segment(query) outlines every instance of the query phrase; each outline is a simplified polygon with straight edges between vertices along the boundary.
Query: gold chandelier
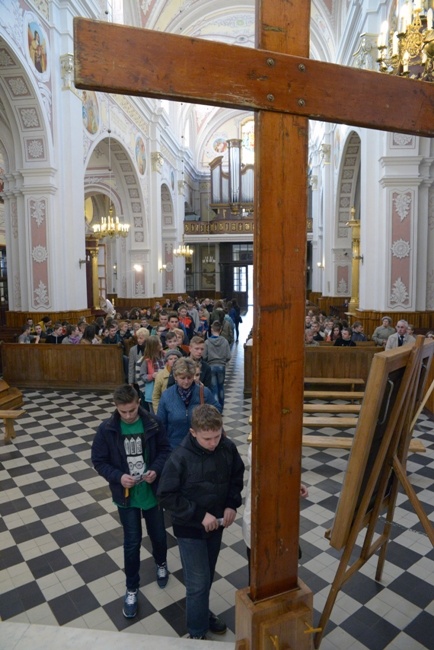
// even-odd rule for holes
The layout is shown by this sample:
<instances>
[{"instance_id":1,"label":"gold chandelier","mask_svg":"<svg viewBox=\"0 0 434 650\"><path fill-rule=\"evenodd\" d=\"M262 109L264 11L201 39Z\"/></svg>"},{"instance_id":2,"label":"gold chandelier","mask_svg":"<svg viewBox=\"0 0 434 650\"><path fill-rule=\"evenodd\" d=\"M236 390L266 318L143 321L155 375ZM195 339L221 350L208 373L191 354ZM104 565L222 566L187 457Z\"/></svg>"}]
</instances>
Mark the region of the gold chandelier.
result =
<instances>
[{"instance_id":1,"label":"gold chandelier","mask_svg":"<svg viewBox=\"0 0 434 650\"><path fill-rule=\"evenodd\" d=\"M109 215L106 217L101 217L101 223L92 225L93 231L93 236L97 239L102 239L106 237L114 238L115 237L127 237L130 229L130 224L120 223L119 218L117 217L113 218L113 206L111 203L109 210Z\"/></svg>"},{"instance_id":2,"label":"gold chandelier","mask_svg":"<svg viewBox=\"0 0 434 650\"><path fill-rule=\"evenodd\" d=\"M400 7L399 12L395 15L390 29L387 21L382 24L381 32L378 37L377 45L379 54L378 61L380 72L397 75L430 82L434 82L434 32L433 28L434 4L433 0L416 0L412 2L407 0Z\"/></svg>"},{"instance_id":3,"label":"gold chandelier","mask_svg":"<svg viewBox=\"0 0 434 650\"><path fill-rule=\"evenodd\" d=\"M109 237L110 238L127 237L130 229L130 224L124 223L120 223L119 217L113 217L112 188L112 178L111 149L110 109L110 106L109 104L108 115L109 124L108 133L108 168L110 176L109 177L109 190L110 194L109 199L109 212L107 217L101 217L101 220L99 224L94 224L92 227L94 237L99 240Z\"/></svg>"},{"instance_id":4,"label":"gold chandelier","mask_svg":"<svg viewBox=\"0 0 434 650\"><path fill-rule=\"evenodd\" d=\"M182 242L183 243L179 244L177 248L173 250L173 255L176 257L184 257L186 258L192 256L194 252L192 248Z\"/></svg>"}]
</instances>

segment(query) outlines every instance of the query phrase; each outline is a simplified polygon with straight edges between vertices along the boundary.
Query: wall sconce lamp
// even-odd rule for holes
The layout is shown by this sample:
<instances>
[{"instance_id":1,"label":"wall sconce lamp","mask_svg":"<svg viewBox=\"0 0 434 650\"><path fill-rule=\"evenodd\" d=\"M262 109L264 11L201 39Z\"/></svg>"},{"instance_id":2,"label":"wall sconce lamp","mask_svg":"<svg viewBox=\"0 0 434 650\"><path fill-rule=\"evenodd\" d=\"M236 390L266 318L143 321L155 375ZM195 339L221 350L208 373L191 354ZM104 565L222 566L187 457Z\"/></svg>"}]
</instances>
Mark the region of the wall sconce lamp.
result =
<instances>
[{"instance_id":1,"label":"wall sconce lamp","mask_svg":"<svg viewBox=\"0 0 434 650\"><path fill-rule=\"evenodd\" d=\"M166 270L167 266L168 265L164 264L159 268L159 270L161 273Z\"/></svg>"},{"instance_id":2,"label":"wall sconce lamp","mask_svg":"<svg viewBox=\"0 0 434 650\"><path fill-rule=\"evenodd\" d=\"M117 277L117 263L114 263L113 266L113 273L114 277L118 278Z\"/></svg>"},{"instance_id":3,"label":"wall sconce lamp","mask_svg":"<svg viewBox=\"0 0 434 650\"><path fill-rule=\"evenodd\" d=\"M363 265L364 260L364 256L362 255L354 255L353 258L355 260L360 260L362 263Z\"/></svg>"},{"instance_id":4,"label":"wall sconce lamp","mask_svg":"<svg viewBox=\"0 0 434 650\"><path fill-rule=\"evenodd\" d=\"M81 270L82 265L87 263L87 259L79 259L79 267Z\"/></svg>"},{"instance_id":5,"label":"wall sconce lamp","mask_svg":"<svg viewBox=\"0 0 434 650\"><path fill-rule=\"evenodd\" d=\"M325 268L323 263L321 262L317 262L317 266L319 269L323 269Z\"/></svg>"}]
</instances>

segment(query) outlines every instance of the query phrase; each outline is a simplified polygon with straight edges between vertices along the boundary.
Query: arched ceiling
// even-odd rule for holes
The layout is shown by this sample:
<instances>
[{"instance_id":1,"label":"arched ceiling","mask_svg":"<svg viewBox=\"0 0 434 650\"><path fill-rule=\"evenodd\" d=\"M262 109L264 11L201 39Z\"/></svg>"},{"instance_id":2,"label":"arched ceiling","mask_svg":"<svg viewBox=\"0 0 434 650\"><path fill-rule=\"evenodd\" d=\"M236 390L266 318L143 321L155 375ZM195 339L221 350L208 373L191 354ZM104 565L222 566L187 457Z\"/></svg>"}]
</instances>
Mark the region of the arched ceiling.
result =
<instances>
[{"instance_id":1,"label":"arched ceiling","mask_svg":"<svg viewBox=\"0 0 434 650\"><path fill-rule=\"evenodd\" d=\"M255 47L255 0L170 0L123 0L124 23L136 25L146 28L248 47ZM312 0L311 19L311 58L331 61L335 60L337 30L350 6L352 0ZM188 121L195 132L194 137L196 145L200 147L234 114L233 110L221 108L206 108L193 105L183 106L180 117L184 126ZM200 168L204 151L197 151L196 163Z\"/></svg>"}]
</instances>

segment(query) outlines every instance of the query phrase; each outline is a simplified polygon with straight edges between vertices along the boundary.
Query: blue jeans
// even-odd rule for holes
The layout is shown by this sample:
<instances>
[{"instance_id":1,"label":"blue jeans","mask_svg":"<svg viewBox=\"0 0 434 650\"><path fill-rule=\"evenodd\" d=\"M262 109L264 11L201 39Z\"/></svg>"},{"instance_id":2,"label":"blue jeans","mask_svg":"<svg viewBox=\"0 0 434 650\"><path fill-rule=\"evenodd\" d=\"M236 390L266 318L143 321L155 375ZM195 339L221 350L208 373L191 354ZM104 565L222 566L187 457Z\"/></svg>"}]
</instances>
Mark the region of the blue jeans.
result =
<instances>
[{"instance_id":1,"label":"blue jeans","mask_svg":"<svg viewBox=\"0 0 434 650\"><path fill-rule=\"evenodd\" d=\"M224 392L225 370L225 365L211 365L211 378L212 390L214 395L219 402L222 408L224 407Z\"/></svg>"},{"instance_id":2,"label":"blue jeans","mask_svg":"<svg viewBox=\"0 0 434 650\"><path fill-rule=\"evenodd\" d=\"M207 632L209 624L209 595L214 575L215 567L220 550L223 528L213 532L205 539L177 538L183 570L184 580L186 588L186 605L187 629L190 636L202 636Z\"/></svg>"},{"instance_id":3,"label":"blue jeans","mask_svg":"<svg viewBox=\"0 0 434 650\"><path fill-rule=\"evenodd\" d=\"M127 589L133 591L139 588L140 580L139 572L140 566L140 552L142 537L142 515L145 520L147 532L151 541L152 547L152 552L155 562L159 565L166 562L167 554L167 542L164 518L163 509L156 506L147 510L143 510L135 507L118 508L119 515L124 533L124 568L126 576L126 585Z\"/></svg>"}]
</instances>

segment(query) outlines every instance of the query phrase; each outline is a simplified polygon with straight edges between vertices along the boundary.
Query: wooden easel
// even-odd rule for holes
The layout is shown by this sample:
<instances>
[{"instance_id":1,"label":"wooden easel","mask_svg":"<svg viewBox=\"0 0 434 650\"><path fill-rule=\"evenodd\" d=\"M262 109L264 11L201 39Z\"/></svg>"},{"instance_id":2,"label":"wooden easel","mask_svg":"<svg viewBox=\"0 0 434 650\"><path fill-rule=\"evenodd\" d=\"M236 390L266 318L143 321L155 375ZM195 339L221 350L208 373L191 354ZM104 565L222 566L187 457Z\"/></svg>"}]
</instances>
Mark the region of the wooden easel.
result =
<instances>
[{"instance_id":1,"label":"wooden easel","mask_svg":"<svg viewBox=\"0 0 434 650\"><path fill-rule=\"evenodd\" d=\"M393 407L390 412L385 415L388 419L384 435L359 503L349 501L345 503L344 510L339 513L340 519L352 521L337 572L332 584L314 639L315 649L319 646L337 596L343 585L380 549L380 553L375 578L381 580L394 514L399 485L402 485L420 520L430 540L434 545L434 529L422 507L406 475L405 465L412 433L412 424L426 377L427 367L423 365L427 352L423 337L418 337L409 356ZM364 542L358 559L349 566L359 532L367 526ZM334 529L325 535L331 538L331 545L340 547L343 539L341 531ZM386 510L385 522L382 532L374 542L375 528L381 513ZM352 471L350 461L357 468L358 458L350 458L348 472ZM366 431L359 431L359 441L363 445ZM434 344L428 354L428 367L431 361ZM345 480L341 496L345 502L346 485ZM368 462L362 470L365 475Z\"/></svg>"}]
</instances>

